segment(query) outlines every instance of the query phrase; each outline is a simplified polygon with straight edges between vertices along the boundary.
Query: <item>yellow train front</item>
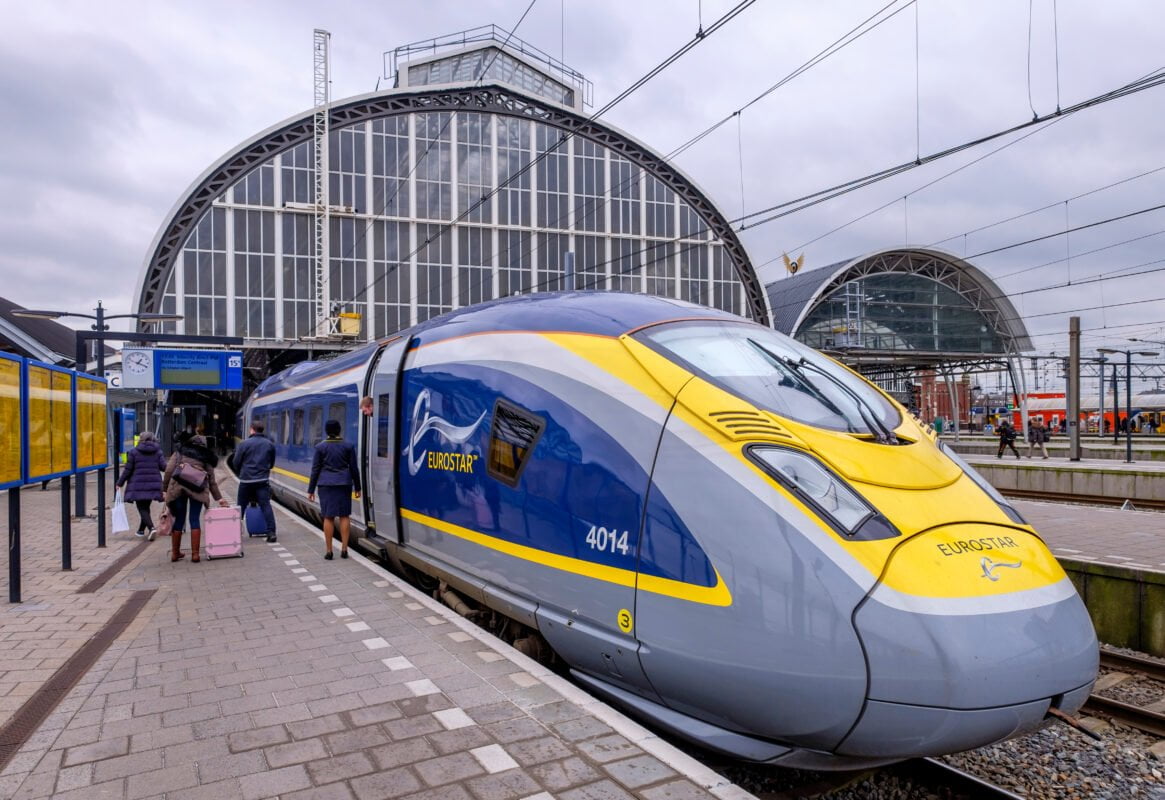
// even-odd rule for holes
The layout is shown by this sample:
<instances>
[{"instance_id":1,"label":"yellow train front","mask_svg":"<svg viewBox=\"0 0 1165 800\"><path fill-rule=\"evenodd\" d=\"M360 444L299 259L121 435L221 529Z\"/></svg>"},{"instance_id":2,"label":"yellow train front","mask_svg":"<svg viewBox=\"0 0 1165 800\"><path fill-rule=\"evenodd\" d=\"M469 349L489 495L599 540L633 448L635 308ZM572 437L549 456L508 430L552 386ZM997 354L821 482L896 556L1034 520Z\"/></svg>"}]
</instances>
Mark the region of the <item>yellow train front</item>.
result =
<instances>
[{"instance_id":1,"label":"yellow train front","mask_svg":"<svg viewBox=\"0 0 1165 800\"><path fill-rule=\"evenodd\" d=\"M285 404L374 394L377 410L358 432L369 480L363 543L394 562L440 578L473 605L504 614L542 638L582 683L659 727L738 758L808 768L843 769L981 746L1038 727L1053 707L1071 713L1084 702L1097 673L1097 645L1090 619L1071 583L1037 535L1002 498L887 396L846 368L774 331L723 313L660 298L606 293L532 296L455 312L372 348L350 386L314 384L311 369L282 384ZM283 498L301 502L302 486L284 482ZM255 401L248 414L262 413L279 393Z\"/></svg>"}]
</instances>

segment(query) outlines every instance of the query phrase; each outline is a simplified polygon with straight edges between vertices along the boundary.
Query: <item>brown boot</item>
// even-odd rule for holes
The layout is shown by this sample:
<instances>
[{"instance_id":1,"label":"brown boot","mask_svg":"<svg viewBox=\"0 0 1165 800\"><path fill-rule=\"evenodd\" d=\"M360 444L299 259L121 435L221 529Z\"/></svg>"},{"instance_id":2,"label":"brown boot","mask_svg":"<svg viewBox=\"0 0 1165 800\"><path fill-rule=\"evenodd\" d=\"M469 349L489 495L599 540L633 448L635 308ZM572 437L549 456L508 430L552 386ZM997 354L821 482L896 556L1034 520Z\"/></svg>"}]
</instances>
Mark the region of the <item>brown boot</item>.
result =
<instances>
[{"instance_id":1,"label":"brown boot","mask_svg":"<svg viewBox=\"0 0 1165 800\"><path fill-rule=\"evenodd\" d=\"M192 528L191 533L191 559L192 563L200 563L200 552L199 552L201 536L201 530L198 528Z\"/></svg>"},{"instance_id":2,"label":"brown boot","mask_svg":"<svg viewBox=\"0 0 1165 800\"><path fill-rule=\"evenodd\" d=\"M176 562L184 558L185 554L180 549L181 543L182 531L173 531L171 535L172 544L171 553L171 561Z\"/></svg>"}]
</instances>

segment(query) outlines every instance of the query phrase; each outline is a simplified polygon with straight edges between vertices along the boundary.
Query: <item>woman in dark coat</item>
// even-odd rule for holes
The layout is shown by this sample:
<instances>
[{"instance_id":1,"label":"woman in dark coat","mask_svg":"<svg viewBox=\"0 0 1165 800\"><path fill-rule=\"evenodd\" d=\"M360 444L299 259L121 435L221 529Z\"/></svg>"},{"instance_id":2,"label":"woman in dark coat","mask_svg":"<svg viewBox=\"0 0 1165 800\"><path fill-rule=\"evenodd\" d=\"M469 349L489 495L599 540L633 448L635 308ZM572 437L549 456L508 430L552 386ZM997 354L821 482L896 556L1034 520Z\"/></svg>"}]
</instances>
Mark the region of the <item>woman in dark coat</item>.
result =
<instances>
[{"instance_id":1,"label":"woman in dark coat","mask_svg":"<svg viewBox=\"0 0 1165 800\"><path fill-rule=\"evenodd\" d=\"M341 425L338 420L328 420L325 426L327 439L317 444L314 453L308 489L308 500L314 503L317 486L320 494L320 505L324 528L326 549L325 560L333 559L333 547L334 521L338 520L341 536L341 558L348 558L347 548L350 530L351 501L353 497L359 498L360 474L356 453L353 445L340 439Z\"/></svg>"},{"instance_id":2,"label":"woman in dark coat","mask_svg":"<svg viewBox=\"0 0 1165 800\"><path fill-rule=\"evenodd\" d=\"M223 497L214 473L220 459L207 445L206 439L201 435L192 436L174 452L166 466L162 481L164 496L173 518L171 562L184 558L180 545L187 518L191 529L191 561L197 564L200 560L200 544L201 536L200 515L204 506L209 506L212 497L225 507L230 503ZM173 478L175 470L183 463L189 464L207 475L206 485L200 490L193 490L184 486Z\"/></svg>"},{"instance_id":3,"label":"woman in dark coat","mask_svg":"<svg viewBox=\"0 0 1165 800\"><path fill-rule=\"evenodd\" d=\"M154 541L156 534L150 512L152 501L162 501L162 474L166 466L166 461L153 433L146 431L141 434L137 445L128 453L125 468L116 484L118 488L125 487L124 499L135 503L140 517L139 525L136 535L140 537L147 536L149 541Z\"/></svg>"}]
</instances>

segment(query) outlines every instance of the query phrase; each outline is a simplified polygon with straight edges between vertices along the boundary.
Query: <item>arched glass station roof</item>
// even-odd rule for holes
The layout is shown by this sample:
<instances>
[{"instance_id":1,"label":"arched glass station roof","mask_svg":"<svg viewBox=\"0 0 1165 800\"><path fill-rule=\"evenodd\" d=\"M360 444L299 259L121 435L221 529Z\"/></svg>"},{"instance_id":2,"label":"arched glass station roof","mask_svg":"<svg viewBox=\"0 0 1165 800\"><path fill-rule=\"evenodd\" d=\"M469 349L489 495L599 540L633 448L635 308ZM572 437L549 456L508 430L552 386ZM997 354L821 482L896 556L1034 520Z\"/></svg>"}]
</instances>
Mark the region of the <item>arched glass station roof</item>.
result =
<instances>
[{"instance_id":1,"label":"arched glass station roof","mask_svg":"<svg viewBox=\"0 0 1165 800\"><path fill-rule=\"evenodd\" d=\"M813 347L832 353L868 375L941 368L957 362L970 369L977 362L997 365L1034 348L1021 318L1002 290L983 272L962 258L934 249L908 248L885 250L785 278L766 285L775 328Z\"/></svg>"},{"instance_id":2,"label":"arched glass station roof","mask_svg":"<svg viewBox=\"0 0 1165 800\"><path fill-rule=\"evenodd\" d=\"M329 105L329 310L360 314L359 342L381 337L446 311L510 294L563 289L570 259L577 288L642 292L684 299L768 322L764 292L747 254L728 222L702 190L651 148L584 114L590 83L562 65L540 62L537 50L490 27L484 34L393 50L394 88ZM293 349L315 335L313 114L310 110L256 135L210 166L181 196L160 228L148 254L138 286L138 311L180 313L185 319L166 328L180 333L242 336L248 349Z\"/></svg>"}]
</instances>

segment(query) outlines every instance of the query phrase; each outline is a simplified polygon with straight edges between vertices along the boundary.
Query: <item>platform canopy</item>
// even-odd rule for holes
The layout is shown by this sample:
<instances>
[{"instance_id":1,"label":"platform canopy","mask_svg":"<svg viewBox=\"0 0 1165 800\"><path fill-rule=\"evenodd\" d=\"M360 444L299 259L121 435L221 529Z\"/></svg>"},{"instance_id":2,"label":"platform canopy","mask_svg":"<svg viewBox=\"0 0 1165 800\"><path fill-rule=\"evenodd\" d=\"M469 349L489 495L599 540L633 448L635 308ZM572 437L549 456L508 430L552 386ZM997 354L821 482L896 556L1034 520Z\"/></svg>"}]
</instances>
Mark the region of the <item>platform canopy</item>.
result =
<instances>
[{"instance_id":1,"label":"platform canopy","mask_svg":"<svg viewBox=\"0 0 1165 800\"><path fill-rule=\"evenodd\" d=\"M813 347L831 353L868 375L889 374L926 369L942 371L955 365L966 370L1001 364L1033 348L1028 332L1010 299L984 272L967 261L952 254L929 248L886 249L768 283L766 289L776 329Z\"/></svg>"}]
</instances>

